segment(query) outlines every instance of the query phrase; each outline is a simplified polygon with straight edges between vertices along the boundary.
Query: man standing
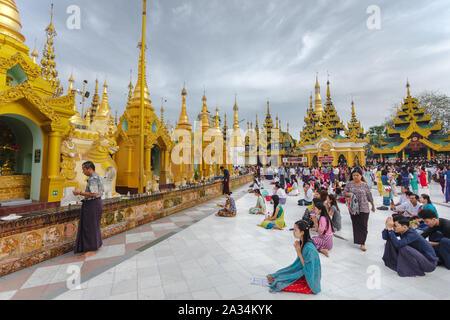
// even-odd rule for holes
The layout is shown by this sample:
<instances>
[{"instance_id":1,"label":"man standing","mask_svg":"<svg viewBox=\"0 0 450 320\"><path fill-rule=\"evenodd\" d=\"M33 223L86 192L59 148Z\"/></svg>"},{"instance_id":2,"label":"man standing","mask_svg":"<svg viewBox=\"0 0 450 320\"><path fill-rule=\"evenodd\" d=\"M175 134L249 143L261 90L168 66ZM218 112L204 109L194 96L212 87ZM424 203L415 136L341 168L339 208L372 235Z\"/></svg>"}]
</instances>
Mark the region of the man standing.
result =
<instances>
[{"instance_id":1,"label":"man standing","mask_svg":"<svg viewBox=\"0 0 450 320\"><path fill-rule=\"evenodd\" d=\"M85 192L74 190L72 194L83 196L81 211L74 253L84 253L81 258L86 258L95 254L98 249L102 247L103 244L101 236L100 222L101 222L103 204L101 199L104 189L100 176L95 171L95 164L89 161L82 164L83 174L89 177L87 181Z\"/></svg>"},{"instance_id":2,"label":"man standing","mask_svg":"<svg viewBox=\"0 0 450 320\"><path fill-rule=\"evenodd\" d=\"M294 168L295 167L291 167L289 170L290 177L291 183L292 185L294 178L296 178L296 172Z\"/></svg>"},{"instance_id":3,"label":"man standing","mask_svg":"<svg viewBox=\"0 0 450 320\"><path fill-rule=\"evenodd\" d=\"M285 169L282 164L278 169L278 173L280 178L280 184L284 189L285 185L285 181L286 173Z\"/></svg>"},{"instance_id":4,"label":"man standing","mask_svg":"<svg viewBox=\"0 0 450 320\"><path fill-rule=\"evenodd\" d=\"M230 176L229 171L222 166L221 169L223 172L223 193L224 195L230 192Z\"/></svg>"}]
</instances>

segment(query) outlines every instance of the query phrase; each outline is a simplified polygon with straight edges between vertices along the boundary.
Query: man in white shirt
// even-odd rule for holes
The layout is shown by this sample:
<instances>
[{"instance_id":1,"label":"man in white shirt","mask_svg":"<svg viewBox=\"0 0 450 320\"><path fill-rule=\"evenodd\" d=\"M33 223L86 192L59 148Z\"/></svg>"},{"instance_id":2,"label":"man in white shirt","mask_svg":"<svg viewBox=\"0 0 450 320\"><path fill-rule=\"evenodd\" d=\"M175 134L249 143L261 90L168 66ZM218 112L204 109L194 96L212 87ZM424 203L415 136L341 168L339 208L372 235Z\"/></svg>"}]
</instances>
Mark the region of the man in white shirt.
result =
<instances>
[{"instance_id":1,"label":"man in white shirt","mask_svg":"<svg viewBox=\"0 0 450 320\"><path fill-rule=\"evenodd\" d=\"M298 201L298 205L303 206L307 206L311 205L314 197L314 194L312 189L309 183L305 183L304 186L305 199L302 199Z\"/></svg>"},{"instance_id":2,"label":"man in white shirt","mask_svg":"<svg viewBox=\"0 0 450 320\"><path fill-rule=\"evenodd\" d=\"M419 212L422 205L419 201L419 196L412 193L409 197L409 201L403 203L397 206L392 207L397 213L409 218L417 218L418 216L418 212Z\"/></svg>"},{"instance_id":3,"label":"man in white shirt","mask_svg":"<svg viewBox=\"0 0 450 320\"><path fill-rule=\"evenodd\" d=\"M296 179L296 173L294 167L291 167L289 171L290 178L291 180L291 184L293 180L295 177Z\"/></svg>"}]
</instances>

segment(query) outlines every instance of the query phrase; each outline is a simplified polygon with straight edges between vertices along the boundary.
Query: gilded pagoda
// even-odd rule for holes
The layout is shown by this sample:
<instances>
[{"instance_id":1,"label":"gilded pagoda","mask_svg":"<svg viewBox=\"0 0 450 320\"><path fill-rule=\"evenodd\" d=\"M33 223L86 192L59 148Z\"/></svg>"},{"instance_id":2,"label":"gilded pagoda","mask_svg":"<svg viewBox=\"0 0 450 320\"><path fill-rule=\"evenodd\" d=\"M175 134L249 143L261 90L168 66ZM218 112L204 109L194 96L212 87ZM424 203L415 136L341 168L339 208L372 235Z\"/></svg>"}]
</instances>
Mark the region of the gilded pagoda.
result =
<instances>
[{"instance_id":1,"label":"gilded pagoda","mask_svg":"<svg viewBox=\"0 0 450 320\"><path fill-rule=\"evenodd\" d=\"M245 161L246 165L272 165L276 166L281 165L283 157L293 157L297 156L297 142L292 136L289 131L289 122L287 125L287 131L283 131L281 127L281 123L277 115L274 124L270 110L270 102L267 100L267 111L264 123L262 127L259 126L258 115L256 117L255 127L253 127L253 123L247 123L247 133L245 137Z\"/></svg>"},{"instance_id":2,"label":"gilded pagoda","mask_svg":"<svg viewBox=\"0 0 450 320\"><path fill-rule=\"evenodd\" d=\"M418 99L411 96L409 81L407 84L407 96L394 118L394 123L393 127L387 126L387 137L381 139L381 146L372 148L374 154L379 156L379 160L382 161L391 158L406 160L408 158L423 157L429 160L441 154L447 154L450 150L450 134L442 131L442 123L438 120L433 123L430 114L426 113L424 107L420 107Z\"/></svg>"},{"instance_id":3,"label":"gilded pagoda","mask_svg":"<svg viewBox=\"0 0 450 320\"><path fill-rule=\"evenodd\" d=\"M347 165L351 167L359 165L365 166L365 152L364 147L368 144L369 140L356 116L354 102L352 102L352 116L350 121L346 127L338 115L331 98L330 81L327 81L327 100L325 106L323 106L320 91L320 84L316 76L315 95L315 100L313 106L313 95L310 96L310 105L307 111L307 115L304 120L305 123L300 134L300 142L298 146L299 153L308 160L304 165L318 167L316 166L330 165L334 166L341 165Z\"/></svg>"},{"instance_id":4,"label":"gilded pagoda","mask_svg":"<svg viewBox=\"0 0 450 320\"><path fill-rule=\"evenodd\" d=\"M0 194L0 200L17 198L45 202L58 202L62 197L65 180L61 175L61 148L63 137L70 131L70 120L75 114L73 107L75 103L75 94L71 92L64 96L56 68L54 40L56 33L53 23L53 9L49 25L46 29L46 41L42 58L39 65L37 60L38 54L35 48L30 54L30 50L25 44L25 38L21 33L22 27L19 12L14 0L0 0L0 125L4 128L0 142L1 159Z\"/></svg>"}]
</instances>

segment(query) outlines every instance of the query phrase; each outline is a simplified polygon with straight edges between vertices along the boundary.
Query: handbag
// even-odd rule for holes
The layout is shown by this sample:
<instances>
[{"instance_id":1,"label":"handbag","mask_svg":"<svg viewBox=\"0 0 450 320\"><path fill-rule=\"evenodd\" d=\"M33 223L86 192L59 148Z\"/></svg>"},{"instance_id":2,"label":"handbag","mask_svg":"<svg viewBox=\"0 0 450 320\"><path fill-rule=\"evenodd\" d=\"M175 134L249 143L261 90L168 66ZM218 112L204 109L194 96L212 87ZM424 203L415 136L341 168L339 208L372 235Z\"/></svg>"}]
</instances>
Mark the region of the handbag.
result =
<instances>
[{"instance_id":1,"label":"handbag","mask_svg":"<svg viewBox=\"0 0 450 320\"><path fill-rule=\"evenodd\" d=\"M356 196L357 195L351 194L351 196L349 200L348 201L348 209L350 214L353 215L359 215L359 205L358 200Z\"/></svg>"}]
</instances>

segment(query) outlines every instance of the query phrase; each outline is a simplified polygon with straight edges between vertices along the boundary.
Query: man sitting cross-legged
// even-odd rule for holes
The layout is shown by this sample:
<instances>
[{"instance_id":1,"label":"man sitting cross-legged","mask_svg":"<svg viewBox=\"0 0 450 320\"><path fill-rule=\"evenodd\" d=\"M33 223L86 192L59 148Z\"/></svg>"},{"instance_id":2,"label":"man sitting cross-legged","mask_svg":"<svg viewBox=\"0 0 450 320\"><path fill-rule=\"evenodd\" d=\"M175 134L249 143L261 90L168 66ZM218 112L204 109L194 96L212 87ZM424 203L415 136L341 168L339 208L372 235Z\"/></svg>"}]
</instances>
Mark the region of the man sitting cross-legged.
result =
<instances>
[{"instance_id":1,"label":"man sitting cross-legged","mask_svg":"<svg viewBox=\"0 0 450 320\"><path fill-rule=\"evenodd\" d=\"M426 272L430 272L434 271L437 265L438 259L431 245L420 235L413 229L409 227L410 220L407 217L399 216L394 217L396 218L388 217L386 221L386 226L382 233L382 237L386 242L384 254L382 259L387 267L397 272L400 277L413 277L424 276ZM396 237L400 235L400 240Z\"/></svg>"},{"instance_id":2,"label":"man sitting cross-legged","mask_svg":"<svg viewBox=\"0 0 450 320\"><path fill-rule=\"evenodd\" d=\"M419 216L429 228L425 229L422 235L425 239L429 237L429 242L434 249L438 257L445 266L450 270L450 220L441 218L438 219L436 214L433 210L425 209L419 213Z\"/></svg>"}]
</instances>

